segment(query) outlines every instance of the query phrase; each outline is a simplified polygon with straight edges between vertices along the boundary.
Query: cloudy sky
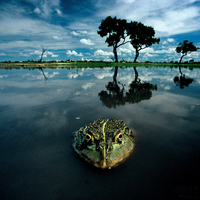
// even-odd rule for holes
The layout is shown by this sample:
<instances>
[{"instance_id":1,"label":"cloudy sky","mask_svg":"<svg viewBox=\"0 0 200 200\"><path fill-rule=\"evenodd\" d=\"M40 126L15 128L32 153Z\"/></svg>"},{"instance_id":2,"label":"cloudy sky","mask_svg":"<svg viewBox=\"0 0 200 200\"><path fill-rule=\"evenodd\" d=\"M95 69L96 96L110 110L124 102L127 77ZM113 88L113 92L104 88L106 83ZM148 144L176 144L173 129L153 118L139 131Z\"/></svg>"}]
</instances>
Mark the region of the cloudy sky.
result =
<instances>
[{"instance_id":1,"label":"cloudy sky","mask_svg":"<svg viewBox=\"0 0 200 200\"><path fill-rule=\"evenodd\" d=\"M141 51L138 61L178 61L181 56L174 51L178 43L186 39L194 43L195 46L200 47L200 0L145 0L57 0L9 0L5 1L0 1L0 61L4 61L9 60L13 61L34 60L38 60L41 53L42 46L47 49L43 60L66 60L70 59L75 60L108 60L113 57L112 49L105 44L105 38L101 38L97 33L98 28L102 20L109 16L125 19L129 22L134 21L142 22L144 25L151 26L155 29L156 37L160 37L160 43ZM131 45L128 44L118 49L119 60L124 59L130 61L134 60L135 51ZM190 54L184 58L184 61L192 59L196 61L200 61L200 50Z\"/></svg>"}]
</instances>

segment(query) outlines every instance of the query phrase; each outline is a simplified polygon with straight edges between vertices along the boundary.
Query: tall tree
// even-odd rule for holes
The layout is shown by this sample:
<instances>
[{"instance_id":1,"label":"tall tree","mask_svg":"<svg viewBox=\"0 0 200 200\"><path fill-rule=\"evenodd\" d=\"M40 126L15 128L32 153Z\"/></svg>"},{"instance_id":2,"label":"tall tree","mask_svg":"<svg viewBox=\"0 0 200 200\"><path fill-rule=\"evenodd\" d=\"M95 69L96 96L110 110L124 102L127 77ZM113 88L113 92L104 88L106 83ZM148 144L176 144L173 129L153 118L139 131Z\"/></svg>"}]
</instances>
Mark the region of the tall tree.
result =
<instances>
[{"instance_id":1,"label":"tall tree","mask_svg":"<svg viewBox=\"0 0 200 200\"><path fill-rule=\"evenodd\" d=\"M127 34L130 35L131 43L133 47L134 48L136 53L135 52L135 57L134 61L135 63L139 55L139 51L148 47L152 45L153 44L159 44L160 40L160 38L154 38L155 32L153 28L154 27L146 26L139 22L133 22L131 21L128 25L127 31L128 30Z\"/></svg>"},{"instance_id":2,"label":"tall tree","mask_svg":"<svg viewBox=\"0 0 200 200\"><path fill-rule=\"evenodd\" d=\"M106 19L102 20L98 30L97 33L102 37L108 36L107 37L105 42L108 44L108 47L113 47L113 51L115 59L115 62L118 62L117 48L131 41L127 39L129 35L127 33L127 21L124 19L117 19L116 17L112 18L111 16L108 16Z\"/></svg>"},{"instance_id":3,"label":"tall tree","mask_svg":"<svg viewBox=\"0 0 200 200\"><path fill-rule=\"evenodd\" d=\"M181 43L179 43L175 50L177 53L181 53L181 57L179 61L180 64L182 60L184 56L185 56L189 53L193 51L197 51L198 48L193 45L193 42L188 42L188 40L185 40Z\"/></svg>"},{"instance_id":4,"label":"tall tree","mask_svg":"<svg viewBox=\"0 0 200 200\"><path fill-rule=\"evenodd\" d=\"M43 56L47 49L45 49L42 45L41 48L42 46L42 51L40 60L37 62L42 62Z\"/></svg>"}]
</instances>

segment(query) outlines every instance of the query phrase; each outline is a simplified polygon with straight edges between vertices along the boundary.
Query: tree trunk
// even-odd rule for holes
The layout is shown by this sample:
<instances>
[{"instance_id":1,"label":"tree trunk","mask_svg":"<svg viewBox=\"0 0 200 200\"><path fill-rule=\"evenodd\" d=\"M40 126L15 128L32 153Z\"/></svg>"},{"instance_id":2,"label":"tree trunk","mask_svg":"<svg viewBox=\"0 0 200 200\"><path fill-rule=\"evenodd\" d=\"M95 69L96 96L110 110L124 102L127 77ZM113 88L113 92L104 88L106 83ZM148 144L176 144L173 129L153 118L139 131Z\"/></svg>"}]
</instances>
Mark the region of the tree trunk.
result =
<instances>
[{"instance_id":1,"label":"tree trunk","mask_svg":"<svg viewBox=\"0 0 200 200\"><path fill-rule=\"evenodd\" d=\"M38 62L42 62L43 56L46 50L42 52L40 61Z\"/></svg>"},{"instance_id":2,"label":"tree trunk","mask_svg":"<svg viewBox=\"0 0 200 200\"><path fill-rule=\"evenodd\" d=\"M118 62L117 47L118 46L113 46L113 51L115 59L115 62Z\"/></svg>"},{"instance_id":3,"label":"tree trunk","mask_svg":"<svg viewBox=\"0 0 200 200\"><path fill-rule=\"evenodd\" d=\"M134 67L135 75L135 81L134 81L136 84L138 77L138 73L136 69L136 67Z\"/></svg>"},{"instance_id":4,"label":"tree trunk","mask_svg":"<svg viewBox=\"0 0 200 200\"><path fill-rule=\"evenodd\" d=\"M42 62L43 56L46 51L47 50L43 47L42 49L41 58L39 61L40 62Z\"/></svg>"},{"instance_id":5,"label":"tree trunk","mask_svg":"<svg viewBox=\"0 0 200 200\"><path fill-rule=\"evenodd\" d=\"M181 63L182 59L186 54L183 54L180 59L179 63Z\"/></svg>"},{"instance_id":6,"label":"tree trunk","mask_svg":"<svg viewBox=\"0 0 200 200\"><path fill-rule=\"evenodd\" d=\"M139 52L137 48L136 51L134 62L136 62L137 59L139 55Z\"/></svg>"},{"instance_id":7,"label":"tree trunk","mask_svg":"<svg viewBox=\"0 0 200 200\"><path fill-rule=\"evenodd\" d=\"M116 86L117 84L117 77L118 71L118 67L115 67L115 73L114 71L113 81L115 84Z\"/></svg>"},{"instance_id":8,"label":"tree trunk","mask_svg":"<svg viewBox=\"0 0 200 200\"><path fill-rule=\"evenodd\" d=\"M182 75L181 66L179 66L179 71L181 77Z\"/></svg>"}]
</instances>

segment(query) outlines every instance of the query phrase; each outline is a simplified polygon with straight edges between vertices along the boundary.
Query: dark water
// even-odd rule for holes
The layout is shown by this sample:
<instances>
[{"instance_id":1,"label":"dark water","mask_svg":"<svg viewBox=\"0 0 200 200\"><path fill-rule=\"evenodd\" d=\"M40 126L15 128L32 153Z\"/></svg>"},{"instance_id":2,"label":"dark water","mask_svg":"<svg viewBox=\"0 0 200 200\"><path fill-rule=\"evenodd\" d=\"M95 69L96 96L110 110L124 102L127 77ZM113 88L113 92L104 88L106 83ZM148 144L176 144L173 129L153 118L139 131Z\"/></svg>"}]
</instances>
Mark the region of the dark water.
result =
<instances>
[{"instance_id":1,"label":"dark water","mask_svg":"<svg viewBox=\"0 0 200 200\"><path fill-rule=\"evenodd\" d=\"M142 68L110 69L112 68L96 69L44 69L44 77L42 71L38 69L32 70L0 70L0 199L32 200L55 199L61 200L68 199L72 200L109 199L180 199L197 198L200 194L200 69L181 68L182 76L179 72L179 68ZM73 132L98 118L113 118L122 119L131 127L137 131L135 151L126 161L117 167L110 170L100 170L81 161L72 148Z\"/></svg>"}]
</instances>

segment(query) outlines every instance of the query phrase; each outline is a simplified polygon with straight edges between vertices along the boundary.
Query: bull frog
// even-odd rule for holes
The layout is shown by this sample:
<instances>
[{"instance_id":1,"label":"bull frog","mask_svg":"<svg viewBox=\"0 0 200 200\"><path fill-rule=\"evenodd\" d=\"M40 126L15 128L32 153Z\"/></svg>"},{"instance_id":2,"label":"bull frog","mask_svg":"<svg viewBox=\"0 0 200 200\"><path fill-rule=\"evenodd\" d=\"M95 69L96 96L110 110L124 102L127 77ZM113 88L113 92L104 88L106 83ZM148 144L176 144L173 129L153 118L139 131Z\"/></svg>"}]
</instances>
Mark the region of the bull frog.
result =
<instances>
[{"instance_id":1,"label":"bull frog","mask_svg":"<svg viewBox=\"0 0 200 200\"><path fill-rule=\"evenodd\" d=\"M85 125L85 127L81 127L75 134L73 146L75 150L79 155L83 159L93 165L100 168L106 168L110 169L118 165L122 162L133 152L135 143L134 137L135 137L134 131L127 126L122 120L114 119L99 119L88 125Z\"/></svg>"}]
</instances>

